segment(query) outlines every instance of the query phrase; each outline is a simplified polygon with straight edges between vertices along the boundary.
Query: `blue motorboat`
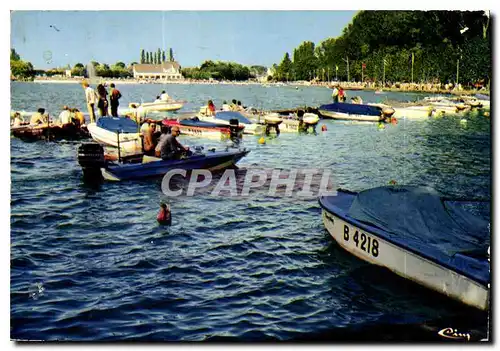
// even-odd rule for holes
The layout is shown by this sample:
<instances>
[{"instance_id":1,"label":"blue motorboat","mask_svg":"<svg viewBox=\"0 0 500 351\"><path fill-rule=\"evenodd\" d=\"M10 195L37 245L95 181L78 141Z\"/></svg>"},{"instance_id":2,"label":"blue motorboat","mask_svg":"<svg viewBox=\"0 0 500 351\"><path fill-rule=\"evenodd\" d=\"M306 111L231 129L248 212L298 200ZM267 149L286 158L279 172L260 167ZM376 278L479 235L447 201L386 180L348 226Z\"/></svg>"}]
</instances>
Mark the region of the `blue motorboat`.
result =
<instances>
[{"instance_id":1,"label":"blue motorboat","mask_svg":"<svg viewBox=\"0 0 500 351\"><path fill-rule=\"evenodd\" d=\"M401 186L386 186L367 190L357 193L338 189L337 196L322 196L319 201L325 227L340 246L361 259L387 268L399 275L464 303L482 310L488 309L489 303L490 264L489 259L490 231L490 203L486 201L471 201L447 199L435 190L427 187Z\"/></svg>"},{"instance_id":2,"label":"blue motorboat","mask_svg":"<svg viewBox=\"0 0 500 351\"><path fill-rule=\"evenodd\" d=\"M240 160L251 151L246 149L227 148L226 150L216 151L214 149L204 152L197 150L191 155L178 160L163 160L160 158L142 155L138 158L134 158L133 163L113 162L105 160L104 155L104 151L101 145L94 143L87 143L80 146L78 152L78 160L83 170L84 176L87 180L96 180L98 178L115 181L153 177L161 177L171 170L179 169L187 171L197 169L218 170L233 166Z\"/></svg>"},{"instance_id":3,"label":"blue motorboat","mask_svg":"<svg viewBox=\"0 0 500 351\"><path fill-rule=\"evenodd\" d=\"M370 105L343 103L336 103L321 105L318 110L322 117L340 120L367 121L376 122L383 121L386 117L390 117L395 111L391 108L387 108L385 111L382 107Z\"/></svg>"}]
</instances>

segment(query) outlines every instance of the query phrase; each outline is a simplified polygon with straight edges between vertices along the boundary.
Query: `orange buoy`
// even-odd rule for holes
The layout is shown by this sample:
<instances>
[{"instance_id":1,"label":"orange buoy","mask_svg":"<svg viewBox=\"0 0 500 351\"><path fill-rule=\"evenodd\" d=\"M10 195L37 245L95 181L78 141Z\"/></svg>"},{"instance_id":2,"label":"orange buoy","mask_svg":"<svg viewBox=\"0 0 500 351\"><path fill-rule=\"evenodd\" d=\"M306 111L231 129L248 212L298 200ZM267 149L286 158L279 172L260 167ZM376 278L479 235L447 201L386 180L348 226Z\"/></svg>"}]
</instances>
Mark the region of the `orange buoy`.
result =
<instances>
[{"instance_id":1,"label":"orange buoy","mask_svg":"<svg viewBox=\"0 0 500 351\"><path fill-rule=\"evenodd\" d=\"M327 131L327 126L323 124L321 128L321 131Z\"/></svg>"},{"instance_id":2,"label":"orange buoy","mask_svg":"<svg viewBox=\"0 0 500 351\"><path fill-rule=\"evenodd\" d=\"M398 122L396 118L394 117L392 117L391 120L392 125L396 125Z\"/></svg>"},{"instance_id":3,"label":"orange buoy","mask_svg":"<svg viewBox=\"0 0 500 351\"><path fill-rule=\"evenodd\" d=\"M160 210L157 216L157 220L159 224L166 225L171 225L171 214L170 209L165 203L161 203L160 206Z\"/></svg>"}]
</instances>

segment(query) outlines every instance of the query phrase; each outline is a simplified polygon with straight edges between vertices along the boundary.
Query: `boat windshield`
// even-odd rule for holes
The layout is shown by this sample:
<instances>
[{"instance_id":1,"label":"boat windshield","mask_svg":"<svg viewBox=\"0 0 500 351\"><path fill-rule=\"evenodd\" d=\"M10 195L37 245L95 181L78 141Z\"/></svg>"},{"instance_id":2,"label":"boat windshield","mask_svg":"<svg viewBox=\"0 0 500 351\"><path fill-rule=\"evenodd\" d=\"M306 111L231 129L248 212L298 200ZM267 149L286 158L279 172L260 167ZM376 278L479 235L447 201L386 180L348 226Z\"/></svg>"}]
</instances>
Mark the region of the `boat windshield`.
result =
<instances>
[{"instance_id":1,"label":"boat windshield","mask_svg":"<svg viewBox=\"0 0 500 351\"><path fill-rule=\"evenodd\" d=\"M247 124L251 124L253 123L249 120L239 112L235 111L220 111L222 112L217 112L215 117L216 119L220 119L228 122L232 119L238 119L239 123Z\"/></svg>"}]
</instances>

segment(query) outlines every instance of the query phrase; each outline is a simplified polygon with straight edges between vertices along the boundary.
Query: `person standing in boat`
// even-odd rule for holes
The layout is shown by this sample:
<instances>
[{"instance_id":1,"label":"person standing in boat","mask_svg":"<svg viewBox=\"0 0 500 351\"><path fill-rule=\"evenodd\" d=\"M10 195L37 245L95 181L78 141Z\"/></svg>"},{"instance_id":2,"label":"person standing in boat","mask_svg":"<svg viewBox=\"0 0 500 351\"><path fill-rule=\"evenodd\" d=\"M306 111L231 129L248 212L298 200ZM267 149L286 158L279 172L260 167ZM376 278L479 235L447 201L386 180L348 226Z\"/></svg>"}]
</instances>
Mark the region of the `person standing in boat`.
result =
<instances>
[{"instance_id":1,"label":"person standing in boat","mask_svg":"<svg viewBox=\"0 0 500 351\"><path fill-rule=\"evenodd\" d=\"M212 100L208 100L207 107L207 115L210 116L214 116L216 111L216 108Z\"/></svg>"},{"instance_id":2,"label":"person standing in boat","mask_svg":"<svg viewBox=\"0 0 500 351\"><path fill-rule=\"evenodd\" d=\"M103 84L99 84L96 89L97 89L98 98L99 98L97 107L99 111L100 117L103 117L108 115L108 101L107 97L108 93L106 89Z\"/></svg>"},{"instance_id":3,"label":"person standing in boat","mask_svg":"<svg viewBox=\"0 0 500 351\"><path fill-rule=\"evenodd\" d=\"M180 130L178 126L173 126L171 130L171 134L167 137L161 148L161 156L162 160L170 160L181 159L185 155L190 156L191 152L190 152L188 147L184 147L176 138L180 134Z\"/></svg>"},{"instance_id":4,"label":"person standing in boat","mask_svg":"<svg viewBox=\"0 0 500 351\"><path fill-rule=\"evenodd\" d=\"M165 90L163 90L160 95L160 100L164 101L168 101L170 100L170 96L167 94Z\"/></svg>"},{"instance_id":5,"label":"person standing in boat","mask_svg":"<svg viewBox=\"0 0 500 351\"><path fill-rule=\"evenodd\" d=\"M332 94L332 98L334 103L338 103L339 101L339 89L338 91L337 86L336 84L333 88Z\"/></svg>"},{"instance_id":6,"label":"person standing in boat","mask_svg":"<svg viewBox=\"0 0 500 351\"><path fill-rule=\"evenodd\" d=\"M85 90L85 95L91 123L95 123L96 122L96 118L94 108L98 98L96 94L94 89L93 89L89 86L88 82L85 81L82 85Z\"/></svg>"},{"instance_id":7,"label":"person standing in boat","mask_svg":"<svg viewBox=\"0 0 500 351\"><path fill-rule=\"evenodd\" d=\"M111 82L110 86L111 88L110 99L111 111L111 115L114 117L118 117L118 113L117 112L119 104L119 100L122 96L119 90L115 88L115 84Z\"/></svg>"},{"instance_id":8,"label":"person standing in boat","mask_svg":"<svg viewBox=\"0 0 500 351\"><path fill-rule=\"evenodd\" d=\"M36 125L43 124L47 122L48 118L46 119L44 115L45 111L45 109L43 108L39 108L32 116L30 120L30 125Z\"/></svg>"},{"instance_id":9,"label":"person standing in boat","mask_svg":"<svg viewBox=\"0 0 500 351\"><path fill-rule=\"evenodd\" d=\"M340 102L344 103L346 100L346 96L345 92L342 87L339 87L338 92L338 102Z\"/></svg>"}]
</instances>

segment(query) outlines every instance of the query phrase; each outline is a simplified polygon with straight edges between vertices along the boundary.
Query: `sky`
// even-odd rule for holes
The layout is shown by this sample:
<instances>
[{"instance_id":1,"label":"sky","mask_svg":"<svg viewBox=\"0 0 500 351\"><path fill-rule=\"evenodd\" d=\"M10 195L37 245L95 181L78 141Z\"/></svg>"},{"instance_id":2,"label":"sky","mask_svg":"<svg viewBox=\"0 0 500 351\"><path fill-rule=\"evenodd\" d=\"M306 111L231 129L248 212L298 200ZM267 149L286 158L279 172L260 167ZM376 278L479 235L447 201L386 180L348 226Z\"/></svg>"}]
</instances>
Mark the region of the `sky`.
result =
<instances>
[{"instance_id":1,"label":"sky","mask_svg":"<svg viewBox=\"0 0 500 351\"><path fill-rule=\"evenodd\" d=\"M294 49L302 42L308 40L316 44L330 37L338 37L346 25L350 23L356 11L338 11L156 11L11 11L11 45L23 60L31 62L36 69L44 69L81 63L86 64L93 60L111 65L119 61L129 64L140 59L140 49L155 52L159 47L167 52L171 46L174 52L174 58L184 67L198 66L206 60L234 61L246 65L262 65L267 67L280 62L287 51L292 54Z\"/></svg>"}]
</instances>

